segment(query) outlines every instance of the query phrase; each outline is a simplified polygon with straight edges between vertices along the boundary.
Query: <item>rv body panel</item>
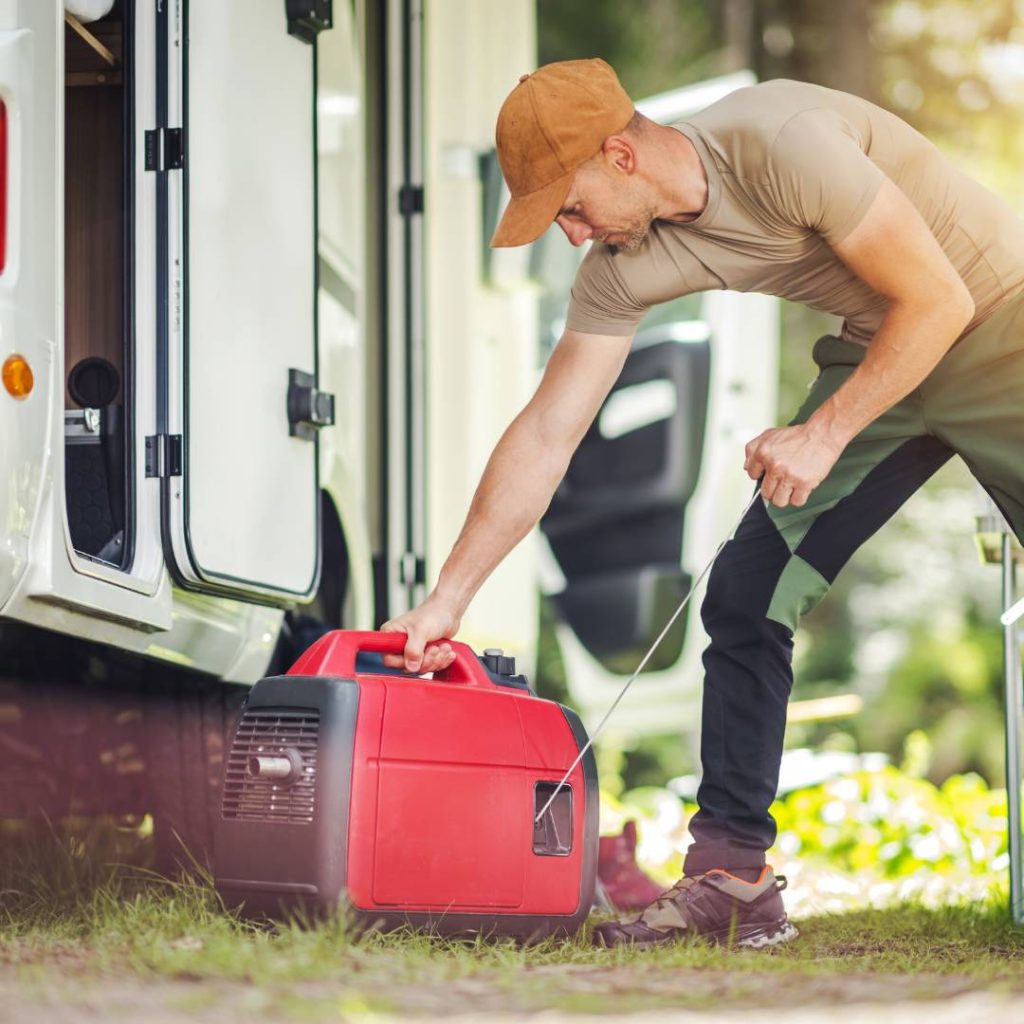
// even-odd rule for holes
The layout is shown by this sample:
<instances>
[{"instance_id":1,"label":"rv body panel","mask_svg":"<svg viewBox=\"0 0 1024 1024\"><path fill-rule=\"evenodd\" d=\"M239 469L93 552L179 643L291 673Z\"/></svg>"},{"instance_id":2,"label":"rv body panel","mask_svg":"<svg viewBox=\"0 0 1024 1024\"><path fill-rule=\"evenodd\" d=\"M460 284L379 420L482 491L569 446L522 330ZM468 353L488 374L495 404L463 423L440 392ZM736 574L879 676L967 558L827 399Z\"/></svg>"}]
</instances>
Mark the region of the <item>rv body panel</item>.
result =
<instances>
[{"instance_id":1,"label":"rv body panel","mask_svg":"<svg viewBox=\"0 0 1024 1024\"><path fill-rule=\"evenodd\" d=\"M538 283L529 274L530 247L490 250L488 243L494 226L482 209L490 195L481 158L493 148L496 113L522 73L536 67L536 4L516 0L495 5L445 2L427 4L424 66L427 83L424 98L426 124L424 170L426 217L424 227L427 273L426 331L430 356L426 366L426 497L427 579L432 585L459 533L473 493L496 442L530 398L538 379ZM530 542L517 544L483 583L462 619L458 639L478 648L497 647L514 652L528 673L534 667L538 627L537 552ZM506 481L510 500L515 501L516 480Z\"/></svg>"},{"instance_id":2,"label":"rv body panel","mask_svg":"<svg viewBox=\"0 0 1024 1024\"><path fill-rule=\"evenodd\" d=\"M347 587L343 623L354 628L371 628L375 595L371 554L375 549L370 527L372 439L369 426L372 346L367 320L367 207L370 185L366 173L367 92L362 27L356 12L349 4L334 4L334 27L319 35L317 64L318 312L319 378L323 389L335 395L335 426L320 433L320 480L337 513L347 545ZM326 577L343 569L327 562L325 557L321 575Z\"/></svg>"},{"instance_id":3,"label":"rv body panel","mask_svg":"<svg viewBox=\"0 0 1024 1024\"><path fill-rule=\"evenodd\" d=\"M53 390L57 340L57 299L52 271L57 232L55 138L52 126L59 107L55 73L47 74L34 55L50 50L56 34L56 12L38 8L25 12L19 21L9 3L0 9L0 98L7 110L7 161L6 264L0 276L0 364L15 352L25 357L34 372L35 389L20 401L0 390L0 436L6 456L0 484L0 608L26 573L31 557L31 540L45 492L49 465L49 397Z\"/></svg>"},{"instance_id":4,"label":"rv body panel","mask_svg":"<svg viewBox=\"0 0 1024 1024\"><path fill-rule=\"evenodd\" d=\"M36 369L36 388L28 399L16 405L5 399L0 416L17 424L6 436L15 440L7 449L14 462L0 478L0 505L8 509L0 528L7 531L6 544L0 544L0 565L7 550L20 565L15 577L0 569L0 614L57 629L83 616L77 631L84 633L93 616L130 625L129 633L170 627L172 602L165 584L155 507L142 488L136 498L137 542L134 563L127 572L78 556L71 544L64 507L64 406L63 231L65 162L62 142L64 114L63 5L55 2L22 5L18 14L28 29L6 35L1 48L7 101L15 112L10 151L8 263L0 279L0 293L12 326L3 333ZM140 381L145 381L146 360L140 359ZM145 263L136 275L145 282Z\"/></svg>"}]
</instances>

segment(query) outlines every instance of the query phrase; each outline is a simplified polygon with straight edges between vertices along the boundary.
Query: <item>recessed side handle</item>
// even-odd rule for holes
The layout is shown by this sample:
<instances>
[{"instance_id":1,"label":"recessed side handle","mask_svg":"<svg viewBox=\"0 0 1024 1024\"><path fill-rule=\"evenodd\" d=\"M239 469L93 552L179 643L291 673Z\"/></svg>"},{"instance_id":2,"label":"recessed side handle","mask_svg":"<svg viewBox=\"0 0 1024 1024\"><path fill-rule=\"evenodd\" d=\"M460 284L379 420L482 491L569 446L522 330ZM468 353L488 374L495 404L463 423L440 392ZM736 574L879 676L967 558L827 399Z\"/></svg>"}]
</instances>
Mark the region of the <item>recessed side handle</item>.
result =
<instances>
[{"instance_id":1,"label":"recessed side handle","mask_svg":"<svg viewBox=\"0 0 1024 1024\"><path fill-rule=\"evenodd\" d=\"M533 853L540 856L569 856L572 851L573 827L573 791L571 785L539 780L534 786Z\"/></svg>"}]
</instances>

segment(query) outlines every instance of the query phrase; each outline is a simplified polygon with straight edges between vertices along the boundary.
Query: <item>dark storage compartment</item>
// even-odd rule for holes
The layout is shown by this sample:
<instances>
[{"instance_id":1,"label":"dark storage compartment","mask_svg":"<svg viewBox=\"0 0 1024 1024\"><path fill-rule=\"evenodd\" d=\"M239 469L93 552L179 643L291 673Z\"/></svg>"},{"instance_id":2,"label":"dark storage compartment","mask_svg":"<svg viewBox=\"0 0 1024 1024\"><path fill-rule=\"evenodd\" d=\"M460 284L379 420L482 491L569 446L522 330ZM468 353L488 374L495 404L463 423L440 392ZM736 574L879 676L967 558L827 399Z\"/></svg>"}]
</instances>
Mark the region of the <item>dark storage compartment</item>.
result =
<instances>
[{"instance_id":1,"label":"dark storage compartment","mask_svg":"<svg viewBox=\"0 0 1024 1024\"><path fill-rule=\"evenodd\" d=\"M131 147L133 112L131 92L131 2L118 0L107 17L83 25L66 15L65 44L65 478L68 523L73 546L82 555L124 569L130 561L129 527L128 446L130 442L128 394L131 362L132 200Z\"/></svg>"},{"instance_id":2,"label":"dark storage compartment","mask_svg":"<svg viewBox=\"0 0 1024 1024\"><path fill-rule=\"evenodd\" d=\"M690 575L681 565L686 509L699 478L704 443L711 363L711 341L680 340L670 324L649 329L638 336L619 378L573 456L563 480L540 524L567 583L554 597L556 608L594 658L610 671L628 674L644 656L691 586ZM647 663L645 671L662 671L676 664L684 645L687 617L680 617Z\"/></svg>"}]
</instances>

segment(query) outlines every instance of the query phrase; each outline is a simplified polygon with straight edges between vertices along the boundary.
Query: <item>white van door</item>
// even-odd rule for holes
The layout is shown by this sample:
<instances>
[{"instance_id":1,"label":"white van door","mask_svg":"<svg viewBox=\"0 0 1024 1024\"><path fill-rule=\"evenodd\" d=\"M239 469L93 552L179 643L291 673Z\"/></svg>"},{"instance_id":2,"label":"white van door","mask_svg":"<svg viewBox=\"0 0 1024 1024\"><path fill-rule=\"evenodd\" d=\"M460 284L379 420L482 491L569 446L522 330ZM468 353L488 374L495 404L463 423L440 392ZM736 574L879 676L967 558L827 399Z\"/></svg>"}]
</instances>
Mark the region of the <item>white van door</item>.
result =
<instances>
[{"instance_id":1,"label":"white van door","mask_svg":"<svg viewBox=\"0 0 1024 1024\"><path fill-rule=\"evenodd\" d=\"M158 252L165 251L164 300L158 313L158 341L165 373L155 432L147 441L147 474L159 477L163 486L165 547L176 581L186 588L273 602L299 601L315 593L319 574L318 429L333 421L333 399L317 391L316 244L316 34L329 26L330 4L305 3L301 20L289 20L283 0L220 0L214 3L186 1L158 8L157 126L147 139L147 159L162 183L164 237L158 238Z\"/></svg>"}]
</instances>

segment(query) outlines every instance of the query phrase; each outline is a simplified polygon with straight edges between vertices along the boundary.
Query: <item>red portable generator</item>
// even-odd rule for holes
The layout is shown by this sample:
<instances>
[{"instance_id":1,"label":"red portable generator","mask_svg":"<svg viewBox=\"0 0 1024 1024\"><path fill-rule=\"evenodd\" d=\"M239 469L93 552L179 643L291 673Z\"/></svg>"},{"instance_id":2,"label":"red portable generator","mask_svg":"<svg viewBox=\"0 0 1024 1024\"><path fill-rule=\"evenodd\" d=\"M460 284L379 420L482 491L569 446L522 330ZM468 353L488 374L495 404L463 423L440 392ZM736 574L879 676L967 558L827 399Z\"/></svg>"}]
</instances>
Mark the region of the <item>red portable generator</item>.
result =
<instances>
[{"instance_id":1,"label":"red portable generator","mask_svg":"<svg viewBox=\"0 0 1024 1024\"><path fill-rule=\"evenodd\" d=\"M262 679L250 691L228 755L214 857L215 884L228 905L243 906L244 913L275 916L301 906L312 912L348 912L359 925L386 928L409 925L448 934L482 933L531 939L574 932L587 916L593 902L598 842L598 788L594 756L589 750L539 822L534 821L587 741L582 724L572 710L534 695L510 658L489 650L480 658L467 645L453 641L454 663L430 679L385 668L380 654L404 651L405 634L335 631L319 639L284 676Z\"/></svg>"}]
</instances>

